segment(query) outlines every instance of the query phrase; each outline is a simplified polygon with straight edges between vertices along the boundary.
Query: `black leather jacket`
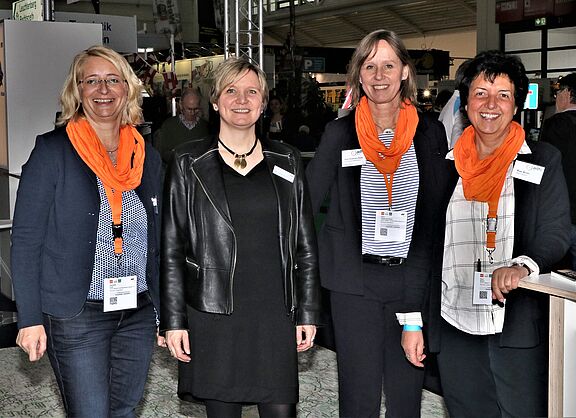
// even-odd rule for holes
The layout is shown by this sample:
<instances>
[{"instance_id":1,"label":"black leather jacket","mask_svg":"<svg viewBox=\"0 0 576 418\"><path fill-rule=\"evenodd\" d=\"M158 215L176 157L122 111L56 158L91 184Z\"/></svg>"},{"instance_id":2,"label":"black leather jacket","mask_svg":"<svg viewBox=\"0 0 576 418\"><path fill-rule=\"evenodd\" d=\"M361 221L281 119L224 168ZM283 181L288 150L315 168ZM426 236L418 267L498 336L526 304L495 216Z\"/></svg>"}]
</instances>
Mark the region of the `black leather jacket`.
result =
<instances>
[{"instance_id":1,"label":"black leather jacket","mask_svg":"<svg viewBox=\"0 0 576 418\"><path fill-rule=\"evenodd\" d=\"M161 277L161 330L188 329L186 304L200 311L222 314L232 314L234 307L233 283L237 249L235 232L232 223L226 198L216 138L206 138L201 140L190 142L176 149L167 174L164 193ZM296 323L302 325L318 324L320 320L320 288L318 272L317 247L313 217L301 161L298 152L285 144L274 142L263 142L263 154L269 168L278 199L279 219L279 240L284 282L286 311ZM275 174L279 169L285 170L292 181Z\"/></svg>"}]
</instances>

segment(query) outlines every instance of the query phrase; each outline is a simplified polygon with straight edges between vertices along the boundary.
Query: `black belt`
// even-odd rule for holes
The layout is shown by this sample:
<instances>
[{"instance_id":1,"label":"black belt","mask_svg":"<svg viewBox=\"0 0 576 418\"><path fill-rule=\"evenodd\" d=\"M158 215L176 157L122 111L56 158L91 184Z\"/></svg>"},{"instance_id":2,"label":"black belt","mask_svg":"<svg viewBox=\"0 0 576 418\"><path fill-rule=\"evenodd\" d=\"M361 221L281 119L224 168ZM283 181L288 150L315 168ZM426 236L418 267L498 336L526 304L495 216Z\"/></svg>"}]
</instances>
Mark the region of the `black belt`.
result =
<instances>
[{"instance_id":1,"label":"black belt","mask_svg":"<svg viewBox=\"0 0 576 418\"><path fill-rule=\"evenodd\" d=\"M367 263L378 264L389 266L395 266L403 264L407 258L388 256L381 256L369 254L363 254L362 257L363 261Z\"/></svg>"}]
</instances>

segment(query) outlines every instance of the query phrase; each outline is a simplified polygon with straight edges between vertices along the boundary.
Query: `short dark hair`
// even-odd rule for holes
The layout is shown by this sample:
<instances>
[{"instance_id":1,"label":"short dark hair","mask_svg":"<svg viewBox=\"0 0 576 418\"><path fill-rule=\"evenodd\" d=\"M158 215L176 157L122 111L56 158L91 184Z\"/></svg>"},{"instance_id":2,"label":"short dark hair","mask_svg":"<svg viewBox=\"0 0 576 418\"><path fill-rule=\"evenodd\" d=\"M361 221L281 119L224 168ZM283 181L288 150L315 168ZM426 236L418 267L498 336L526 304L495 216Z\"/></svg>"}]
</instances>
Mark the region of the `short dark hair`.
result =
<instances>
[{"instance_id":1,"label":"short dark hair","mask_svg":"<svg viewBox=\"0 0 576 418\"><path fill-rule=\"evenodd\" d=\"M506 76L510 79L514 86L514 93L515 105L520 109L523 107L528 91L529 80L526 74L524 65L518 57L511 55L507 55L503 52L495 50L481 52L471 60L466 62L459 88L461 99L461 108L464 112L468 99L470 86L475 79L481 74L492 83L497 76Z\"/></svg>"},{"instance_id":2,"label":"short dark hair","mask_svg":"<svg viewBox=\"0 0 576 418\"><path fill-rule=\"evenodd\" d=\"M576 103L576 73L571 73L567 75L559 78L558 81L559 89L567 89L570 93L570 103Z\"/></svg>"}]
</instances>

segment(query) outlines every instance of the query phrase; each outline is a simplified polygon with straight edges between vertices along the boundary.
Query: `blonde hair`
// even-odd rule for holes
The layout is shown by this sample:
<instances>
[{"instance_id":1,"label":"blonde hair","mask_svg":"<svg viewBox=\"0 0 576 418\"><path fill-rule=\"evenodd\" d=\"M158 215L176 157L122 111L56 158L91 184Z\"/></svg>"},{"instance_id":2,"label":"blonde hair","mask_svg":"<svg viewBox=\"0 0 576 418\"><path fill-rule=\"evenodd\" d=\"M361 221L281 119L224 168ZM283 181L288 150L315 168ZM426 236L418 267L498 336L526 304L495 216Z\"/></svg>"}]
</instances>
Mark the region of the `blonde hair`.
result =
<instances>
[{"instance_id":1,"label":"blonde hair","mask_svg":"<svg viewBox=\"0 0 576 418\"><path fill-rule=\"evenodd\" d=\"M347 79L352 96L352 106L356 107L361 98L365 93L360 82L360 71L365 61L371 56L379 41L384 40L390 45L404 66L408 68L408 75L407 79L401 82L400 98L402 102L408 100L413 103L416 103L417 91L416 76L416 72L407 50L399 36L392 31L382 30L376 30L367 35L361 40L352 57L349 67Z\"/></svg>"},{"instance_id":2,"label":"blonde hair","mask_svg":"<svg viewBox=\"0 0 576 418\"><path fill-rule=\"evenodd\" d=\"M215 104L218 100L223 90L229 85L235 82L247 71L253 71L257 76L259 81L263 103L263 107L267 106L269 91L265 73L257 66L244 59L238 58L229 58L220 64L214 72L214 83L211 90L210 99L211 103Z\"/></svg>"},{"instance_id":3,"label":"blonde hair","mask_svg":"<svg viewBox=\"0 0 576 418\"><path fill-rule=\"evenodd\" d=\"M122 113L122 117L121 124L137 125L142 122L143 118L141 106L142 101L140 81L124 57L113 50L103 46L93 46L76 55L72 63L60 94L61 114L58 118L56 125L61 126L78 117L84 115L78 86L82 76L83 67L87 60L92 57L98 57L106 60L116 67L127 86L127 99L125 107Z\"/></svg>"}]
</instances>

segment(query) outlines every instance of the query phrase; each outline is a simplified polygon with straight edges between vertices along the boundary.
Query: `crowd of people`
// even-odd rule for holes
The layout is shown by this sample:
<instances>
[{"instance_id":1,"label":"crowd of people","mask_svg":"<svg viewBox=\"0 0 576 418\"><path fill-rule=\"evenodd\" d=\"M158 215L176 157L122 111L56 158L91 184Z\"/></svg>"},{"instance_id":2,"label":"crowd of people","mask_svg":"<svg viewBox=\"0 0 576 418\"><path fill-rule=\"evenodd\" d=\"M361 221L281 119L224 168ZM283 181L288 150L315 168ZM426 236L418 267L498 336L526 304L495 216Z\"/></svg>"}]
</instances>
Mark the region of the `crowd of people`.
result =
<instances>
[{"instance_id":1,"label":"crowd of people","mask_svg":"<svg viewBox=\"0 0 576 418\"><path fill-rule=\"evenodd\" d=\"M219 121L213 130L203 118L200 93L191 88L182 92L179 115L166 120L149 145L135 128L142 120L140 84L125 58L108 48L95 45L75 56L60 95L62 111L55 130L40 135L22 172L13 220L11 262L19 329L17 343L33 362L48 354L68 417L133 417L143 394L154 345L166 348L178 364L178 396L185 401L203 401L209 418L240 418L244 404L256 404L261 417L295 418L298 404L298 353L313 348L318 326L332 328L337 356L339 414L343 417L379 417L383 391L387 417L419 417L425 372L430 363L437 363L446 407L451 417L547 416L548 305L545 295L519 288L521 280L553 270L571 251L576 261L576 176L573 163L576 139L576 73L560 79L556 96L557 114L543 124L540 141L529 140L517 119L528 91L527 73L520 59L498 51L483 51L458 70L457 92L449 102L450 117L441 118L417 109L416 70L401 39L393 31L377 30L364 37L352 56L347 77L352 102L350 113L327 124L313 159L305 166L293 141L312 141L307 125L288 132L282 99L270 97L264 72L244 59L229 58L216 69L209 105ZM461 113L469 123L452 130L441 123ZM327 205L321 225L314 222Z\"/></svg>"}]
</instances>

